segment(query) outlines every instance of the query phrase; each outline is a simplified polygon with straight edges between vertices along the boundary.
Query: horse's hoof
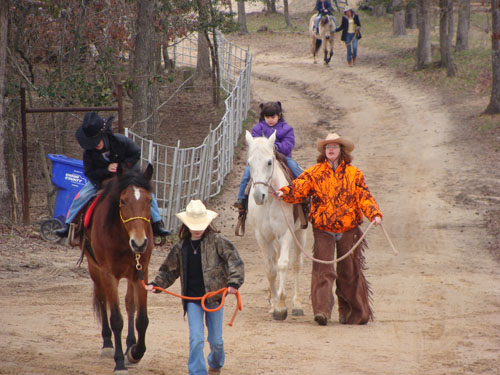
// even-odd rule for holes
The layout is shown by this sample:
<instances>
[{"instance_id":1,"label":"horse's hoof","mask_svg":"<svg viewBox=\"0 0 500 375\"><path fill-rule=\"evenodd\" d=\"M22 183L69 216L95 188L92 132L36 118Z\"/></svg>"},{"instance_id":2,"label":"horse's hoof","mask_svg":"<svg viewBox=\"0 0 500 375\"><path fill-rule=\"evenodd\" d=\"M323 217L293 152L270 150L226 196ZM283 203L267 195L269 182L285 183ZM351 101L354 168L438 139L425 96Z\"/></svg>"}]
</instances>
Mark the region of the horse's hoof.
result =
<instances>
[{"instance_id":1,"label":"horse's hoof","mask_svg":"<svg viewBox=\"0 0 500 375\"><path fill-rule=\"evenodd\" d=\"M128 349L130 350L127 350L125 358L126 360L126 364L130 366L134 366L138 364L142 358L142 355L140 358L136 359L134 358L132 354L132 350L135 346L134 344L133 346Z\"/></svg>"},{"instance_id":2,"label":"horse's hoof","mask_svg":"<svg viewBox=\"0 0 500 375\"><path fill-rule=\"evenodd\" d=\"M299 308L293 308L292 311L292 316L304 316L304 312L303 309Z\"/></svg>"},{"instance_id":3,"label":"horse's hoof","mask_svg":"<svg viewBox=\"0 0 500 375\"><path fill-rule=\"evenodd\" d=\"M128 375L128 371L127 369L124 369L120 370L114 370L114 375Z\"/></svg>"},{"instance_id":4,"label":"horse's hoof","mask_svg":"<svg viewBox=\"0 0 500 375\"><path fill-rule=\"evenodd\" d=\"M103 347L101 351L101 357L104 358L113 358L114 356L114 348L110 347Z\"/></svg>"},{"instance_id":5,"label":"horse's hoof","mask_svg":"<svg viewBox=\"0 0 500 375\"><path fill-rule=\"evenodd\" d=\"M273 313L273 319L275 320L279 320L283 321L286 320L287 316L287 309L285 309L281 311L275 310Z\"/></svg>"}]
</instances>

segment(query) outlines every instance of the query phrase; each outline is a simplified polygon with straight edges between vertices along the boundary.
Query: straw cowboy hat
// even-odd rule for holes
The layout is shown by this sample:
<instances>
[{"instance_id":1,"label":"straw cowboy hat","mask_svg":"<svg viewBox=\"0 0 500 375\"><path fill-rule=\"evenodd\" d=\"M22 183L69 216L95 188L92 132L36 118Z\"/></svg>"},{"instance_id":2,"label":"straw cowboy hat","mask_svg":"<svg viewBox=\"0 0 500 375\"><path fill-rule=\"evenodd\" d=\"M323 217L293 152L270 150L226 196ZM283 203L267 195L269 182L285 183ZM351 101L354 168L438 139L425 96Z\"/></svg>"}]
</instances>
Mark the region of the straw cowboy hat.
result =
<instances>
[{"instance_id":1,"label":"straw cowboy hat","mask_svg":"<svg viewBox=\"0 0 500 375\"><path fill-rule=\"evenodd\" d=\"M348 138L339 136L337 133L329 133L324 140L318 140L317 147L318 151L322 153L324 152L324 149L325 145L332 143L336 143L341 144L344 146L346 151L349 152L353 151L354 147L354 143L350 140Z\"/></svg>"},{"instance_id":2,"label":"straw cowboy hat","mask_svg":"<svg viewBox=\"0 0 500 375\"><path fill-rule=\"evenodd\" d=\"M198 231L202 231L206 229L213 219L215 219L218 215L216 212L206 209L205 205L199 200L191 200L187 206L185 211L176 214L176 217L183 223L191 230Z\"/></svg>"},{"instance_id":3,"label":"straw cowboy hat","mask_svg":"<svg viewBox=\"0 0 500 375\"><path fill-rule=\"evenodd\" d=\"M96 147L99 143L103 137L104 133L108 131L114 118L113 116L109 117L108 119L104 120L95 112L89 112L84 115L83 124L76 130L75 136L80 145L86 150L90 150Z\"/></svg>"}]
</instances>

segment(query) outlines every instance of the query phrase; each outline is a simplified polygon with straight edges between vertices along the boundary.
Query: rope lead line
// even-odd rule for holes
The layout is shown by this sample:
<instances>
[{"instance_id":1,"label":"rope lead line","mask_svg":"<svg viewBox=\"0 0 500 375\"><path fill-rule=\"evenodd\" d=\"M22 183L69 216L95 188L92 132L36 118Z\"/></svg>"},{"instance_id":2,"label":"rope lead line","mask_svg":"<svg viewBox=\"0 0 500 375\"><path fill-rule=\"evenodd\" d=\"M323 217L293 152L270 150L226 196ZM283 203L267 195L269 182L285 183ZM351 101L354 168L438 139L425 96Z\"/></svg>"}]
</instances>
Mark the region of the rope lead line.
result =
<instances>
[{"instance_id":1,"label":"rope lead line","mask_svg":"<svg viewBox=\"0 0 500 375\"><path fill-rule=\"evenodd\" d=\"M223 288L213 292L207 292L204 296L200 297L193 297L183 296L166 290L160 287L154 286L153 289L155 290L159 290L163 292L177 297L182 299L191 300L201 300L201 304L204 311L209 312L215 312L222 308L224 304L226 296L228 292L228 288ZM214 309L210 309L205 306L205 300L218 294L222 294L222 299L220 305ZM139 274L139 278L145 290L146 290L146 285L144 280L144 276L140 262L140 253L135 255L136 264L136 268ZM242 310L241 296L238 290L236 293L237 303L235 310L230 321L227 325L232 326L238 310Z\"/></svg>"},{"instance_id":2,"label":"rope lead line","mask_svg":"<svg viewBox=\"0 0 500 375\"><path fill-rule=\"evenodd\" d=\"M332 264L337 263L349 256L357 247L361 242L364 238L375 222L373 221L371 222L363 234L360 238L348 252L339 258L335 259L331 261L326 261L314 258L310 255L304 250L296 236L293 228L290 224L287 217L283 207L283 202L279 199L280 207L286 222L289 229L292 234L295 241L303 254L314 262L325 264ZM398 252L395 248L386 231L382 223L381 222L381 227L393 251L395 256L397 256ZM275 190L268 186L275 197L276 195Z\"/></svg>"},{"instance_id":3,"label":"rope lead line","mask_svg":"<svg viewBox=\"0 0 500 375\"><path fill-rule=\"evenodd\" d=\"M154 290L158 290L171 295L182 299L191 300L201 300L201 305L204 311L209 312L215 312L222 308L224 304L228 289L227 287L211 292L207 292L204 296L200 297L193 297L183 296L179 294L166 290L160 287L154 286ZM214 309L210 309L205 306L205 300L214 296L218 294L222 294L222 299L220 305ZM236 294L237 301L237 305L230 321L227 325L232 326L235 318L239 309L241 312L242 308L241 296L238 290ZM146 288L146 285L143 279L140 280L144 288Z\"/></svg>"}]
</instances>

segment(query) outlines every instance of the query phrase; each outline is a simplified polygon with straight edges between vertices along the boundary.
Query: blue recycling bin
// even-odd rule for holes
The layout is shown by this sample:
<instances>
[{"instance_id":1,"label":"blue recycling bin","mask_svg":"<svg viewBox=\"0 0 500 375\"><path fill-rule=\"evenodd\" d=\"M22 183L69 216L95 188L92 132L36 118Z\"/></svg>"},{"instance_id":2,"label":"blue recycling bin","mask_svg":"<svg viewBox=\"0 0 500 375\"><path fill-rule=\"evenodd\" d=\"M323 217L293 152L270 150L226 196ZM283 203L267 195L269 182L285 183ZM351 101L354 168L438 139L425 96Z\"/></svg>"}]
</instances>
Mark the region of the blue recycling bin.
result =
<instances>
[{"instance_id":1,"label":"blue recycling bin","mask_svg":"<svg viewBox=\"0 0 500 375\"><path fill-rule=\"evenodd\" d=\"M83 161L75 159L69 158L63 155L53 154L47 154L52 163L52 183L58 188L54 208L54 213L53 217L64 223L68 211L75 196L88 181L84 174Z\"/></svg>"}]
</instances>

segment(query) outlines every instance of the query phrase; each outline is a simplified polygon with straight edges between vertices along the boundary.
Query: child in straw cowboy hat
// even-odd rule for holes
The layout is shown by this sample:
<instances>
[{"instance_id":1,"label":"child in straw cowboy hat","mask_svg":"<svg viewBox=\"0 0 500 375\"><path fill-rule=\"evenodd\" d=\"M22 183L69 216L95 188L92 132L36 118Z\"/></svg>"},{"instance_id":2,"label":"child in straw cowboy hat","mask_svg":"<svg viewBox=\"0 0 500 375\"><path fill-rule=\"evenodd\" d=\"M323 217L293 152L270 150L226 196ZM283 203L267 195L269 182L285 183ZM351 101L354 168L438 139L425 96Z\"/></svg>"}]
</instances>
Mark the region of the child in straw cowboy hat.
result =
<instances>
[{"instance_id":1,"label":"child in straw cowboy hat","mask_svg":"<svg viewBox=\"0 0 500 375\"><path fill-rule=\"evenodd\" d=\"M159 270L158 274L153 281L146 286L147 291L154 291L154 285L166 289L179 277L181 282L182 296L201 297L208 292L215 291L227 287L229 294L235 294L244 281L244 264L233 244L216 232L211 222L218 214L212 210L208 210L200 200L191 200L184 211L176 214L177 218L183 223L180 228L179 235L180 240L172 248ZM190 375L219 374L225 359L224 347L222 335L223 307L216 312L205 312L199 300L193 301L182 299L185 315L187 312L190 336L189 341L189 348L188 370ZM207 358L209 368L206 367L203 348L204 344L204 317L208 331L208 341L210 345L210 353ZM205 305L208 309L213 309L219 306L221 301L221 295L219 294L206 300Z\"/></svg>"},{"instance_id":2,"label":"child in straw cowboy hat","mask_svg":"<svg viewBox=\"0 0 500 375\"><path fill-rule=\"evenodd\" d=\"M335 257L335 247L339 258L350 250L363 234L359 227L363 220L363 215L378 226L381 222L382 214L374 198L366 185L362 172L351 164L354 144L347 138L334 133L317 142L317 148L320 153L317 158L317 164L307 169L288 186L282 188L276 194L288 203L299 203L311 196L311 210L309 218L313 226L314 242L313 254L315 258L326 261L332 261ZM339 321L343 324L366 324L372 317L368 284L363 274L364 266L363 250L366 245L363 240L351 256L337 263L336 273L333 265L313 262L311 291L314 320L320 325L326 325L331 316L334 303L333 288L335 282L339 306Z\"/></svg>"}]
</instances>

